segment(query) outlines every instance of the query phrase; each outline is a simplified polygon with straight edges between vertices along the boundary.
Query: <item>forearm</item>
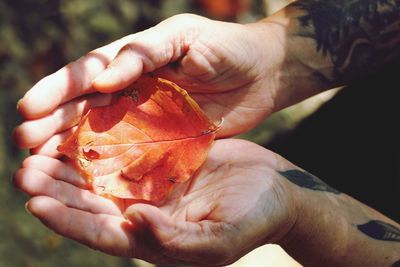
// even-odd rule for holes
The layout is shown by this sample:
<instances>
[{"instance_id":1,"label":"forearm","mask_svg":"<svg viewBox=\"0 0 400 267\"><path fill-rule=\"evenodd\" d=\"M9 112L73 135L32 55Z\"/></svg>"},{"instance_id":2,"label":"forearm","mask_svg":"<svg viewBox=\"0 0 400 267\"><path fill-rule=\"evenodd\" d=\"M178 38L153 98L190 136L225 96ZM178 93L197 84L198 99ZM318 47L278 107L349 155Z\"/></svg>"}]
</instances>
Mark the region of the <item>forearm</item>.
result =
<instances>
[{"instance_id":1,"label":"forearm","mask_svg":"<svg viewBox=\"0 0 400 267\"><path fill-rule=\"evenodd\" d=\"M335 87L343 85L351 81L362 77L381 69L385 66L400 61L400 2L396 0L384 0L380 1L370 0L299 0L290 5L273 15L259 22L259 25L271 29L280 41L284 50L285 58L280 68L281 86L277 93L277 109L282 108L313 94Z\"/></svg>"},{"instance_id":2,"label":"forearm","mask_svg":"<svg viewBox=\"0 0 400 267\"><path fill-rule=\"evenodd\" d=\"M346 195L328 186L310 174L296 170L285 170L279 173L295 185L296 198L299 200L298 207L299 218L287 236L281 244L286 251L299 261L306 266L381 266L396 267L400 258L400 226L396 223L381 214Z\"/></svg>"}]
</instances>

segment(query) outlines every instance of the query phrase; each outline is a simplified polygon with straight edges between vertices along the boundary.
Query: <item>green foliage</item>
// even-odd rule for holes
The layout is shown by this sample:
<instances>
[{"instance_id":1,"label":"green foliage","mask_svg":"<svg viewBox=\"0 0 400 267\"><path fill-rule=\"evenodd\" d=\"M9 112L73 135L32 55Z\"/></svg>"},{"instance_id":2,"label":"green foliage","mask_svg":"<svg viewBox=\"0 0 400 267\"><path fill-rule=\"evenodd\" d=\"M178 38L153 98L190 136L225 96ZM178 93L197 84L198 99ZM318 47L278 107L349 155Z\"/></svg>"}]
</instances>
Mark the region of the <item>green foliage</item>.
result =
<instances>
[{"instance_id":1,"label":"green foliage","mask_svg":"<svg viewBox=\"0 0 400 267\"><path fill-rule=\"evenodd\" d=\"M92 49L126 35L153 25L163 18L162 12L154 12L158 7L160 1L140 1L118 0L113 1L97 0L36 0L2 0L0 4L0 169L1 173L0 188L0 235L2 239L0 243L0 266L4 267L101 266L135 266L133 261L105 255L66 239L50 231L24 210L24 203L29 199L12 187L11 177L27 153L16 148L13 144L11 136L12 129L21 121L15 109L17 100L39 79L55 71L70 61L76 59Z\"/></svg>"},{"instance_id":2,"label":"green foliage","mask_svg":"<svg viewBox=\"0 0 400 267\"><path fill-rule=\"evenodd\" d=\"M22 160L29 153L18 149L12 144L11 131L21 120L15 109L17 100L36 82L43 77L55 71L70 61L74 60L91 50L126 35L152 26L166 17L183 12L193 12L197 13L190 1L180 0L163 1L159 0L111 0L3 0L0 3L0 171L1 175L0 186L0 235L2 239L0 243L0 267L30 267L75 266L95 267L110 266L136 266L133 261L105 255L66 239L50 231L24 210L24 203L29 199L12 187L11 180L13 173L19 166ZM246 137L260 142L265 141L276 129L273 123L252 132Z\"/></svg>"}]
</instances>

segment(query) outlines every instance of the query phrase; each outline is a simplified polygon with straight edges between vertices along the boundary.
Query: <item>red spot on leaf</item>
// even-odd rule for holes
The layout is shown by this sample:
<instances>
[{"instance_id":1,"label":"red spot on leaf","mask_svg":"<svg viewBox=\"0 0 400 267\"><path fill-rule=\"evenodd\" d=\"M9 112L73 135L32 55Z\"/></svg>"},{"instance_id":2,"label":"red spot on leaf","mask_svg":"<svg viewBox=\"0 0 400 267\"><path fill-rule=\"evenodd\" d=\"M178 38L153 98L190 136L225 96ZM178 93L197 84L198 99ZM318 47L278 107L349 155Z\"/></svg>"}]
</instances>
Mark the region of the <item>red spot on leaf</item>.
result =
<instances>
[{"instance_id":1,"label":"red spot on leaf","mask_svg":"<svg viewBox=\"0 0 400 267\"><path fill-rule=\"evenodd\" d=\"M98 159L100 156L100 154L96 151L92 149L88 148L82 148L83 153L86 159L91 160Z\"/></svg>"},{"instance_id":2,"label":"red spot on leaf","mask_svg":"<svg viewBox=\"0 0 400 267\"><path fill-rule=\"evenodd\" d=\"M110 195L114 198L152 201L158 202L164 199L177 183L182 183L190 179L205 160L209 149L215 137L215 133L218 127L213 124L189 95L175 84L163 79L144 76L121 93L117 93L112 104L105 107L97 107L91 110L81 119L77 131L63 144L58 147L59 151L72 159L74 165L85 178L92 183L95 192L102 195Z\"/></svg>"}]
</instances>

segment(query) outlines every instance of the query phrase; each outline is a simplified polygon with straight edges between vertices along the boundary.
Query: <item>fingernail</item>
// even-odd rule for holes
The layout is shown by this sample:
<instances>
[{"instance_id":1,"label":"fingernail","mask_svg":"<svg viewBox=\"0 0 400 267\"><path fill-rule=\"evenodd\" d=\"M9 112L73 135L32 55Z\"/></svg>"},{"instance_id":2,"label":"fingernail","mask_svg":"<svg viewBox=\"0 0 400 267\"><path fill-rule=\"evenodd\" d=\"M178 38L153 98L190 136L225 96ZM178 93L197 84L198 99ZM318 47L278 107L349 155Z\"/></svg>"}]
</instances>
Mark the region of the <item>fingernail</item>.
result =
<instances>
[{"instance_id":1,"label":"fingernail","mask_svg":"<svg viewBox=\"0 0 400 267\"><path fill-rule=\"evenodd\" d=\"M18 111L20 108L20 104L21 106L22 99L20 99L17 101L16 108Z\"/></svg>"},{"instance_id":2,"label":"fingernail","mask_svg":"<svg viewBox=\"0 0 400 267\"><path fill-rule=\"evenodd\" d=\"M146 223L141 215L134 211L130 211L128 214L126 211L123 215L130 223L132 228L139 230L143 230L146 226Z\"/></svg>"},{"instance_id":3,"label":"fingernail","mask_svg":"<svg viewBox=\"0 0 400 267\"><path fill-rule=\"evenodd\" d=\"M129 219L132 223L140 225L144 223L143 217L136 211L133 209L128 210L130 211L125 211L125 213L123 214L125 218Z\"/></svg>"},{"instance_id":4,"label":"fingernail","mask_svg":"<svg viewBox=\"0 0 400 267\"><path fill-rule=\"evenodd\" d=\"M113 76L113 70L110 68L108 68L106 69L96 77L93 81L93 83L98 83L96 84L101 83L99 84L106 82L107 82L108 79Z\"/></svg>"},{"instance_id":5,"label":"fingernail","mask_svg":"<svg viewBox=\"0 0 400 267\"><path fill-rule=\"evenodd\" d=\"M28 214L33 215L29 209L28 210L29 201L25 203L25 209Z\"/></svg>"}]
</instances>

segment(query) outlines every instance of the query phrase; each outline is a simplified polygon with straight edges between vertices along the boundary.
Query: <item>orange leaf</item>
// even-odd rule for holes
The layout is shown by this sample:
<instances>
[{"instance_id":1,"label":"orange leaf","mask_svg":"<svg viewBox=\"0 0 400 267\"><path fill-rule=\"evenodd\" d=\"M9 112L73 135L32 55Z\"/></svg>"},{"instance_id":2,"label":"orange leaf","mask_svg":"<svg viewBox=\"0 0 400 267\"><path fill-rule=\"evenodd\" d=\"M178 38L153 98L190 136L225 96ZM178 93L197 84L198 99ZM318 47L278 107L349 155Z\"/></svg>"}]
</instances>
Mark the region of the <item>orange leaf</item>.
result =
<instances>
[{"instance_id":1,"label":"orange leaf","mask_svg":"<svg viewBox=\"0 0 400 267\"><path fill-rule=\"evenodd\" d=\"M177 183L182 183L188 180L204 162L208 151L214 139L217 128L206 116L187 92L171 82L163 79L145 76L120 93L116 95L111 105L104 107L96 107L91 110L82 118L76 131L66 142L58 147L59 151L67 156L72 160L73 164L92 185L95 192L102 195L111 195L118 198L127 199L137 199L158 202L164 199Z\"/></svg>"}]
</instances>

